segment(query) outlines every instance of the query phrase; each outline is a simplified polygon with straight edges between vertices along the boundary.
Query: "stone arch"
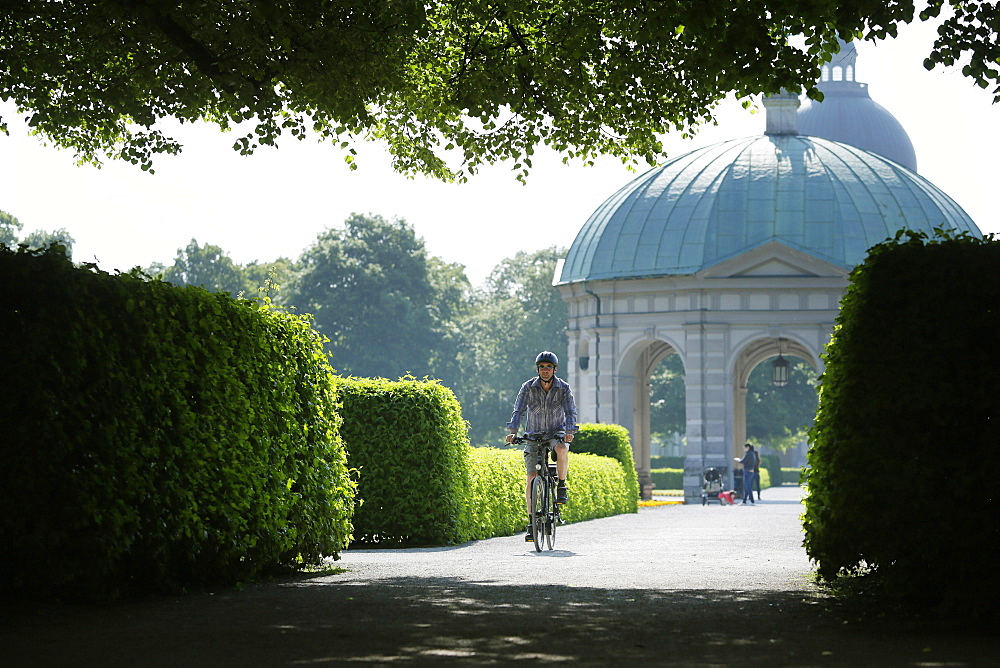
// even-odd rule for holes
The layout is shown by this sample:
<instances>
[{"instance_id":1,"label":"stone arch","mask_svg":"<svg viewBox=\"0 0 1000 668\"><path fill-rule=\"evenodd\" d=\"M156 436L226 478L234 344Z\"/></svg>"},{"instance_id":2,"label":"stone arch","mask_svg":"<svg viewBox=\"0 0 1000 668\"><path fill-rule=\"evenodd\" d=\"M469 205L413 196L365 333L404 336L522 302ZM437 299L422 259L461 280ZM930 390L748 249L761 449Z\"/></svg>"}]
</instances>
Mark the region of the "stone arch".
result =
<instances>
[{"instance_id":1,"label":"stone arch","mask_svg":"<svg viewBox=\"0 0 1000 668\"><path fill-rule=\"evenodd\" d=\"M731 448L733 456L742 456L742 446L746 441L746 402L748 389L747 385L750 374L759 364L779 354L802 359L809 363L818 373L822 373L824 367L819 350L815 350L813 345L793 332L774 332L748 340L735 351L731 361L730 376L733 381L733 423Z\"/></svg>"},{"instance_id":2,"label":"stone arch","mask_svg":"<svg viewBox=\"0 0 1000 668\"><path fill-rule=\"evenodd\" d=\"M643 338L631 343L621 356L619 364L618 384L621 394L618 402L622 409L622 414L630 419L630 435L639 482L644 498L650 498L652 487L651 474L650 379L655 368L667 357L672 354L680 355L682 365L686 368L684 357L678 344L669 337L663 335L659 338Z\"/></svg>"}]
</instances>

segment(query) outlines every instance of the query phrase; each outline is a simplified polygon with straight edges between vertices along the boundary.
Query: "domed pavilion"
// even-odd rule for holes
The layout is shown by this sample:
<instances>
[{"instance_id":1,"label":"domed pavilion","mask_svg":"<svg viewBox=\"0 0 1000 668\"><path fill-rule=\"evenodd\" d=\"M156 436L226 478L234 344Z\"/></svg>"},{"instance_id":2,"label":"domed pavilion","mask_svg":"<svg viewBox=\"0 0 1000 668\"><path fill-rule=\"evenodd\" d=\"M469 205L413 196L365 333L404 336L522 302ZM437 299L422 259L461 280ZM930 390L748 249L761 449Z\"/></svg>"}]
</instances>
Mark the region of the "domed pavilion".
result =
<instances>
[{"instance_id":1,"label":"domed pavilion","mask_svg":"<svg viewBox=\"0 0 1000 668\"><path fill-rule=\"evenodd\" d=\"M830 337L850 271L863 260L868 249L905 228L931 233L938 227L982 235L973 221L950 197L915 172L916 160L909 138L890 113L872 101L865 86L854 81L856 51L849 45L825 69L820 86L826 100L801 109L797 95L773 96L765 100L766 134L723 142L687 153L643 174L611 196L583 225L556 274L556 286L569 307L569 359L564 367L574 388L582 422L618 423L630 430L644 496L650 495L649 377L667 355L678 354L685 370L686 404L685 501L700 500L703 469L712 466L724 469L732 485L732 464L746 440L746 396L749 374L759 364L780 355L801 358L822 373L821 354Z\"/></svg>"}]
</instances>

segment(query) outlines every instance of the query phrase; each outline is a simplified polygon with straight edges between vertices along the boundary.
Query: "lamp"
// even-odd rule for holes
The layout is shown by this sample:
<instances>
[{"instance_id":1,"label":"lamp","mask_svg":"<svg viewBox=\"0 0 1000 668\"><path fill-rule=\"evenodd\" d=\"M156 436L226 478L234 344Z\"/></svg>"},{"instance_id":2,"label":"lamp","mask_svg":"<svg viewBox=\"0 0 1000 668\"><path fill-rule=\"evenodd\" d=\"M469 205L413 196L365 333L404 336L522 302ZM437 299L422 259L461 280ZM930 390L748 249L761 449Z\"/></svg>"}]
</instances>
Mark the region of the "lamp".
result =
<instances>
[{"instance_id":1,"label":"lamp","mask_svg":"<svg viewBox=\"0 0 1000 668\"><path fill-rule=\"evenodd\" d=\"M772 363L772 384L778 387L783 387L788 384L789 372L789 362L783 358L782 349L783 339L779 338L779 355Z\"/></svg>"},{"instance_id":2,"label":"lamp","mask_svg":"<svg viewBox=\"0 0 1000 668\"><path fill-rule=\"evenodd\" d=\"M782 387L788 384L789 364L779 352L779 357L772 362L772 384L778 387Z\"/></svg>"}]
</instances>

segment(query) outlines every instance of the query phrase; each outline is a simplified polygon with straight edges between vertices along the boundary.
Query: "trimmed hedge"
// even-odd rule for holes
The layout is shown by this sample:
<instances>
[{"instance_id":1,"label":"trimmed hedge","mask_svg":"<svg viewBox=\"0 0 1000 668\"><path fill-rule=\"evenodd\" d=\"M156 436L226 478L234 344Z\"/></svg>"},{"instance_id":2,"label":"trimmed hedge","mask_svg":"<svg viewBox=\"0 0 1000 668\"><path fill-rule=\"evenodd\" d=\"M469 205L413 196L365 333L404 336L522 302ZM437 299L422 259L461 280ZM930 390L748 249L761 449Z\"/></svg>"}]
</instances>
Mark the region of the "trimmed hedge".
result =
<instances>
[{"instance_id":1,"label":"trimmed hedge","mask_svg":"<svg viewBox=\"0 0 1000 668\"><path fill-rule=\"evenodd\" d=\"M683 469L664 468L651 470L651 477L656 489L675 490L683 490ZM763 468L760 471L760 488L763 490L772 486L770 474L767 469Z\"/></svg>"},{"instance_id":2,"label":"trimmed hedge","mask_svg":"<svg viewBox=\"0 0 1000 668\"><path fill-rule=\"evenodd\" d=\"M398 380L347 378L338 380L344 421L341 431L348 450L350 464L358 476L357 507L354 516L354 545L405 546L453 544L523 531L526 524L524 461L521 448L469 447L467 427L453 393L437 381L408 378ZM636 511L636 497L622 466L614 459L570 452L571 499L562 516L570 522Z\"/></svg>"},{"instance_id":3,"label":"trimmed hedge","mask_svg":"<svg viewBox=\"0 0 1000 668\"><path fill-rule=\"evenodd\" d=\"M650 463L651 469L655 469L676 468L683 469L685 462L685 456L681 455L682 456L652 456L650 459Z\"/></svg>"},{"instance_id":4,"label":"trimmed hedge","mask_svg":"<svg viewBox=\"0 0 1000 668\"><path fill-rule=\"evenodd\" d=\"M487 447L471 448L471 479L469 500L467 508L469 532L466 539L481 539L524 531L527 523L525 496L525 482L526 478L523 455L521 449L502 449ZM569 465L572 476L570 503L563 508L562 517L566 522L577 522L631 512L634 504L623 469L616 461L606 457L570 452Z\"/></svg>"},{"instance_id":5,"label":"trimmed hedge","mask_svg":"<svg viewBox=\"0 0 1000 668\"><path fill-rule=\"evenodd\" d=\"M628 512L638 512L638 503L640 492L633 454L628 431L625 427L613 424L591 423L579 424L577 434L571 444L572 451L579 453L588 453L612 458L620 463L624 472L627 488L631 498L634 498L634 504ZM569 474L571 478L576 475L571 467Z\"/></svg>"},{"instance_id":6,"label":"trimmed hedge","mask_svg":"<svg viewBox=\"0 0 1000 668\"><path fill-rule=\"evenodd\" d=\"M525 530L526 522L525 485L526 476L523 456L520 449L502 449L490 447L471 447L470 452L470 485L465 508L467 535L463 538L470 540L509 535Z\"/></svg>"},{"instance_id":7,"label":"trimmed hedge","mask_svg":"<svg viewBox=\"0 0 1000 668\"><path fill-rule=\"evenodd\" d=\"M338 380L344 421L341 432L348 450L350 466L358 472L357 506L354 517L354 543L389 545L433 545L463 542L470 531L463 522L465 498L470 484L468 427L461 414L461 408L452 391L436 381L407 378L396 380L352 378Z\"/></svg>"},{"instance_id":8,"label":"trimmed hedge","mask_svg":"<svg viewBox=\"0 0 1000 668\"><path fill-rule=\"evenodd\" d=\"M659 468L650 470L651 479L654 485L654 489L667 490L683 490L683 478L684 472L683 468Z\"/></svg>"},{"instance_id":9,"label":"trimmed hedge","mask_svg":"<svg viewBox=\"0 0 1000 668\"><path fill-rule=\"evenodd\" d=\"M779 455L775 454L760 455L759 450L757 451L761 458L761 464L760 469L762 476L762 486L764 478L763 475L766 470L768 474L769 485L781 486L784 481ZM792 479L797 481L797 477Z\"/></svg>"},{"instance_id":10,"label":"trimmed hedge","mask_svg":"<svg viewBox=\"0 0 1000 668\"><path fill-rule=\"evenodd\" d=\"M852 272L833 337L825 352L826 370L822 377L818 414L811 430L805 520L806 550L826 580L865 572L884 585L880 593L927 613L937 606L967 613L992 607L1000 588L995 572L996 555L1000 549L1000 517L989 500L995 485L994 462L1000 437L1000 363L1000 241L963 236L931 238L909 231L871 249L866 260Z\"/></svg>"},{"instance_id":11,"label":"trimmed hedge","mask_svg":"<svg viewBox=\"0 0 1000 668\"><path fill-rule=\"evenodd\" d=\"M0 249L0 273L6 290L0 309L0 349L5 350L5 374L0 389L0 446L5 482L0 488L0 568L6 588L108 598L127 591L171 591L189 587L247 581L278 567L337 554L349 541L353 491L338 430L337 400L319 335L301 318L197 288L181 288L137 274L110 275L91 266L78 269L56 246L40 251Z\"/></svg>"},{"instance_id":12,"label":"trimmed hedge","mask_svg":"<svg viewBox=\"0 0 1000 668\"><path fill-rule=\"evenodd\" d=\"M562 518L568 522L577 522L620 514L638 512L638 495L626 472L619 462L604 456L571 452L569 462L572 481L569 487L570 493L570 503L565 506L562 512Z\"/></svg>"},{"instance_id":13,"label":"trimmed hedge","mask_svg":"<svg viewBox=\"0 0 1000 668\"><path fill-rule=\"evenodd\" d=\"M782 480L782 484L793 484L797 485L800 484L803 476L803 469L799 467L781 467Z\"/></svg>"}]
</instances>

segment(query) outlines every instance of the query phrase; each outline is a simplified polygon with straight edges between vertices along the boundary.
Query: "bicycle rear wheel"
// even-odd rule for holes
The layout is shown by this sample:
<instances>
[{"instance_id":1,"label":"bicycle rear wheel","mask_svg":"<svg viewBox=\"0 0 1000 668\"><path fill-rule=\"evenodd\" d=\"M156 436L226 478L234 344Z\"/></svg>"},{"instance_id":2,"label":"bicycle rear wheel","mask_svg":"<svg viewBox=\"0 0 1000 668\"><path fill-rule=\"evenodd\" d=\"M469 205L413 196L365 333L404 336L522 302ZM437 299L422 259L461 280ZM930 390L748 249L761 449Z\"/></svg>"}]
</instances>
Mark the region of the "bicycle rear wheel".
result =
<instances>
[{"instance_id":1,"label":"bicycle rear wheel","mask_svg":"<svg viewBox=\"0 0 1000 668\"><path fill-rule=\"evenodd\" d=\"M557 522L558 508L555 503L556 497L556 486L555 481L550 479L550 482L548 490L545 516L546 520L546 534L545 536L548 549L553 551L555 542Z\"/></svg>"},{"instance_id":2,"label":"bicycle rear wheel","mask_svg":"<svg viewBox=\"0 0 1000 668\"><path fill-rule=\"evenodd\" d=\"M531 491L532 527L534 547L537 552L541 551L544 540L546 511L545 504L545 484L542 476L536 476L532 481Z\"/></svg>"}]
</instances>

